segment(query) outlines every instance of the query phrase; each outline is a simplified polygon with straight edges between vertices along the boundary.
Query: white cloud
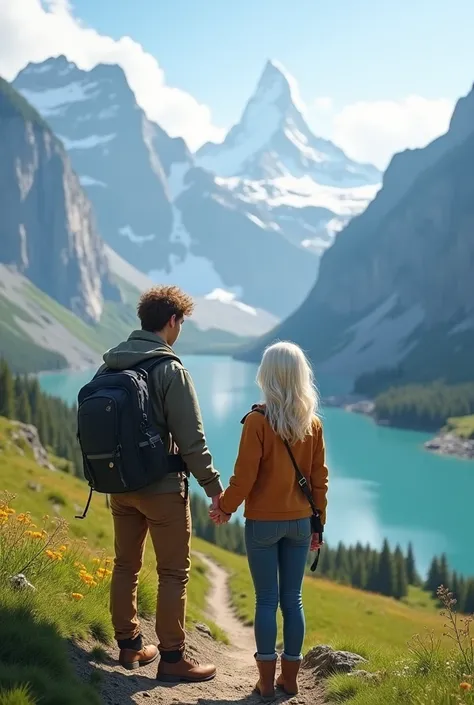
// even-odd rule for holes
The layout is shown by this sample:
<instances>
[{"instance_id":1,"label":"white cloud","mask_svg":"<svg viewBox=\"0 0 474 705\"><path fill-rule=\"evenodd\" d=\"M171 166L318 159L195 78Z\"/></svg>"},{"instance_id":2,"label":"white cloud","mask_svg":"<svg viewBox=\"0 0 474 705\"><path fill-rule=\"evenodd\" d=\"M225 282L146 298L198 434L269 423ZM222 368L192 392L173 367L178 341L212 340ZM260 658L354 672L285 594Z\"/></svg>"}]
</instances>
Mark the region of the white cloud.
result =
<instances>
[{"instance_id":1,"label":"white cloud","mask_svg":"<svg viewBox=\"0 0 474 705\"><path fill-rule=\"evenodd\" d=\"M62 54L86 71L99 63L118 63L124 70L128 81L139 103L149 118L157 122L172 136L183 136L192 150L209 140L222 141L226 131L213 125L209 107L200 103L187 93L182 90L166 85L164 73L155 58L144 50L140 44L128 37L115 40L86 26L74 16L67 0L0 0L0 75L11 81L29 61L37 62Z\"/></svg>"},{"instance_id":2,"label":"white cloud","mask_svg":"<svg viewBox=\"0 0 474 705\"><path fill-rule=\"evenodd\" d=\"M314 109L318 111L328 111L332 109L333 105L333 101L331 97L326 96L322 96L315 99L313 103Z\"/></svg>"},{"instance_id":3,"label":"white cloud","mask_svg":"<svg viewBox=\"0 0 474 705\"><path fill-rule=\"evenodd\" d=\"M454 106L453 101L446 99L428 99L420 96L412 95L398 101L389 100L363 101L347 105L337 112L332 112L328 136L355 160L374 163L380 168L385 169L393 154L408 148L423 147L448 129L450 119Z\"/></svg>"}]
</instances>

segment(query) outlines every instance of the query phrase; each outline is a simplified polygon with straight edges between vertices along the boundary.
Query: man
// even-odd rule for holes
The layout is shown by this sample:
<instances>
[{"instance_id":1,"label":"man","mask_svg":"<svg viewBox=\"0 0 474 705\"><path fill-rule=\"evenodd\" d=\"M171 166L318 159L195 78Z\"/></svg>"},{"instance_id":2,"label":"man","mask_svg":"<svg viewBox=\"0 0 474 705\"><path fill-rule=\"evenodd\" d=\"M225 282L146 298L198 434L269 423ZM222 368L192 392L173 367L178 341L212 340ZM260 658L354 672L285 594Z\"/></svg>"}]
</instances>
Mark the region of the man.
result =
<instances>
[{"instance_id":1,"label":"man","mask_svg":"<svg viewBox=\"0 0 474 705\"><path fill-rule=\"evenodd\" d=\"M157 679L169 682L196 682L213 679L217 670L214 665L202 665L185 654L185 630L186 591L190 567L191 520L187 489L187 479L184 473L174 473L138 492L111 495L111 504L115 535L115 560L111 586L111 613L122 666L131 669L151 663L158 658L157 646L143 644L137 616L137 595L138 575L141 568L146 536L150 532L157 560L159 587L156 621L160 658ZM151 369L149 376L149 390L154 422L169 453L179 452L187 467L212 500L212 507L216 509L223 489L206 443L198 400L190 375L178 361L166 360ZM142 330L134 330L128 339L103 355L105 366L116 370L128 369L152 357L173 355L172 347L180 334L184 318L191 315L194 307L192 299L177 287L154 287L142 295L137 308Z\"/></svg>"}]
</instances>

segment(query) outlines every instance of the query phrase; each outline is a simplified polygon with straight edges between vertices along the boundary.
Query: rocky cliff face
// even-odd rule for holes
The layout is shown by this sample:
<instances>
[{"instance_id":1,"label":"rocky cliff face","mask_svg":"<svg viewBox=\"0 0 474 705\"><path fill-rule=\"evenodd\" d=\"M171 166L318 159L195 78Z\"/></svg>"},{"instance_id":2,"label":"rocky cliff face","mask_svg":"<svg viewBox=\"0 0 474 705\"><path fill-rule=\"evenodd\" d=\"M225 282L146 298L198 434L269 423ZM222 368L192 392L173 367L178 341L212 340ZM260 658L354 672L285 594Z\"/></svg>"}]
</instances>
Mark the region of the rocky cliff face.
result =
<instances>
[{"instance_id":1,"label":"rocky cliff face","mask_svg":"<svg viewBox=\"0 0 474 705\"><path fill-rule=\"evenodd\" d=\"M99 321L102 311L104 298L119 299L119 292L109 279L107 264L103 251L103 245L97 233L90 204L72 168L64 148L35 110L5 82L0 79L0 244L0 262L15 266L37 286L59 302L88 321Z\"/></svg>"},{"instance_id":2,"label":"rocky cliff face","mask_svg":"<svg viewBox=\"0 0 474 705\"><path fill-rule=\"evenodd\" d=\"M291 313L304 299L315 282L320 254L330 245L343 225L354 215L360 213L379 188L380 175L374 167L353 163L334 145L313 136L293 102L289 79L275 66L269 63L240 121L223 145L211 145L192 156L181 138L172 139L141 110L121 68L113 65L99 65L85 72L62 56L26 66L14 80L14 86L39 111L62 141L97 214L99 229L105 240L121 257L159 283L174 282L196 296L212 295L221 290L247 306L267 310L279 319ZM291 271L298 272L296 284L288 285Z\"/></svg>"},{"instance_id":3,"label":"rocky cliff face","mask_svg":"<svg viewBox=\"0 0 474 705\"><path fill-rule=\"evenodd\" d=\"M368 380L375 370L384 370L376 376L387 383L431 379L437 377L459 380L472 376L472 355L474 351L474 178L472 167L474 156L474 91L458 103L448 133L424 149L406 152L394 158L385 176L383 188L366 212L351 222L323 257L319 279L303 306L276 331L277 337L289 337L302 344L318 364L318 369L354 378L365 374L366 389L380 386Z\"/></svg>"}]
</instances>

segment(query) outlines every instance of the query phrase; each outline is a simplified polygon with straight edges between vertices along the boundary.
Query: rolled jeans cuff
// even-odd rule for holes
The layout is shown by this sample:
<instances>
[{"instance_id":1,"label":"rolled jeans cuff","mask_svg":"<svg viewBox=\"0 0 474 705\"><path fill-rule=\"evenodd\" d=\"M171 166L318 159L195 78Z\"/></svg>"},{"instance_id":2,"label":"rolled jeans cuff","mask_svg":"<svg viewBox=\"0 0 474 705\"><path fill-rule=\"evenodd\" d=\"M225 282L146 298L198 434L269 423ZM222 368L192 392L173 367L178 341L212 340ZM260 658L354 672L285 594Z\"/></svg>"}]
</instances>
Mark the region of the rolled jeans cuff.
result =
<instances>
[{"instance_id":1,"label":"rolled jeans cuff","mask_svg":"<svg viewBox=\"0 0 474 705\"><path fill-rule=\"evenodd\" d=\"M285 653L283 653L281 658L284 660L291 662L295 662L302 661L303 657L301 653L299 656L292 656Z\"/></svg>"},{"instance_id":2,"label":"rolled jeans cuff","mask_svg":"<svg viewBox=\"0 0 474 705\"><path fill-rule=\"evenodd\" d=\"M256 653L254 658L258 661L273 661L277 660L278 656L276 652L273 654L262 654Z\"/></svg>"}]
</instances>

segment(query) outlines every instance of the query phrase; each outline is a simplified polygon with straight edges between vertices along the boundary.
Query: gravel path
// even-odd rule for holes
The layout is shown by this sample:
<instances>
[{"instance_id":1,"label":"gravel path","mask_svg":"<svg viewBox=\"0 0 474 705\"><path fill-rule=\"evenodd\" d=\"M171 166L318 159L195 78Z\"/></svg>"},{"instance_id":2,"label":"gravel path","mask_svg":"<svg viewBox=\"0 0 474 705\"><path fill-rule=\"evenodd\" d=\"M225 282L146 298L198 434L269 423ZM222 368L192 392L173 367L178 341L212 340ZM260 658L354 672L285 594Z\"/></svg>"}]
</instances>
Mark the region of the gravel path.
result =
<instances>
[{"instance_id":1,"label":"gravel path","mask_svg":"<svg viewBox=\"0 0 474 705\"><path fill-rule=\"evenodd\" d=\"M218 672L216 679L207 683L189 685L181 684L175 686L162 684L156 681L156 664L140 669L139 673L126 671L117 665L117 649L106 649L107 657L104 663L94 663L89 655L94 643L75 644L71 646L71 656L78 674L85 680L92 678L100 683L100 690L104 705L131 705L137 703L146 703L164 705L256 705L262 700L253 690L258 677L253 657L255 647L252 629L243 625L236 617L230 604L227 572L206 556L199 554L199 558L206 566L212 587L208 597L208 616L226 632L231 644L226 646L213 640L208 634L198 629L189 634L187 647L190 654L202 661L209 661L217 664ZM299 695L290 699L278 690L275 703L285 702L294 705L322 705L324 698L322 686L314 681L312 674L302 672ZM145 621L142 625L144 634L150 643L156 643L153 624Z\"/></svg>"}]
</instances>

